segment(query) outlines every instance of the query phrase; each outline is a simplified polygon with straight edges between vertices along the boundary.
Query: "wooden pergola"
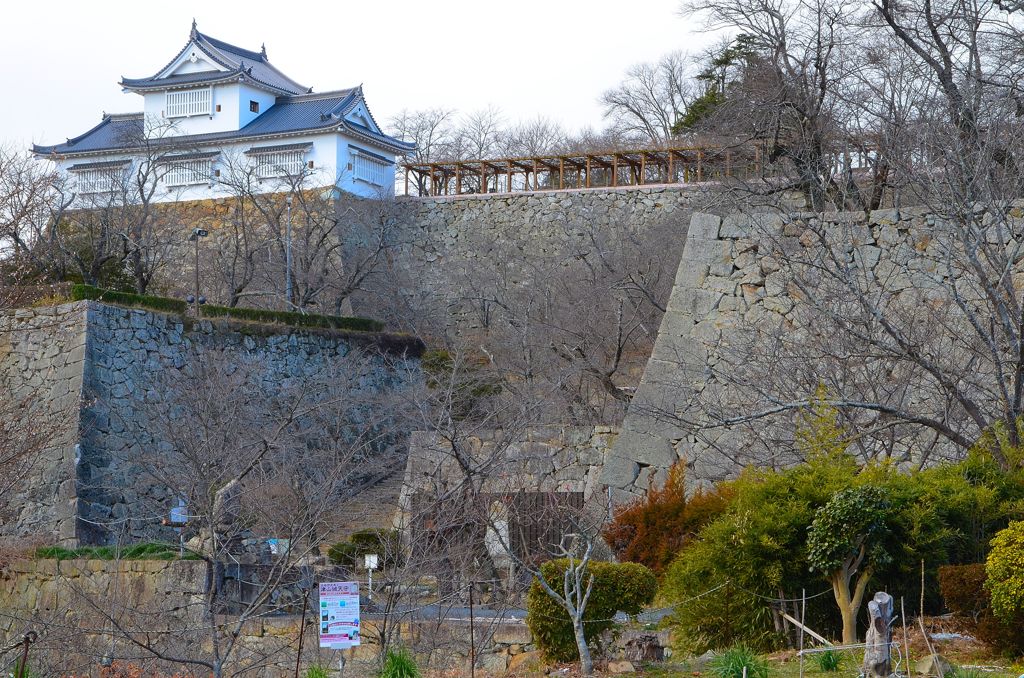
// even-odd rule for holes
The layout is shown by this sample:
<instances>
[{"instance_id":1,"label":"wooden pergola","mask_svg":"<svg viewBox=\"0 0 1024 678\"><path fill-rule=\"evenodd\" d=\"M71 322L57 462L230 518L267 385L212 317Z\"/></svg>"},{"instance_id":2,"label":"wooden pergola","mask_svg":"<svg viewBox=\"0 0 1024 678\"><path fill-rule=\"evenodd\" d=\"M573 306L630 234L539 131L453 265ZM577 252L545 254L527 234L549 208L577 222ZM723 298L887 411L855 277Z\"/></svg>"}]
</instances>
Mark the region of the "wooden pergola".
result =
<instances>
[{"instance_id":1,"label":"wooden pergola","mask_svg":"<svg viewBox=\"0 0 1024 678\"><path fill-rule=\"evenodd\" d=\"M729 148L701 148L695 147L634 149L587 153L470 160L405 163L405 195L435 196L627 186L654 184L698 183L730 177L745 178L760 175L762 155L760 145L746 145Z\"/></svg>"}]
</instances>

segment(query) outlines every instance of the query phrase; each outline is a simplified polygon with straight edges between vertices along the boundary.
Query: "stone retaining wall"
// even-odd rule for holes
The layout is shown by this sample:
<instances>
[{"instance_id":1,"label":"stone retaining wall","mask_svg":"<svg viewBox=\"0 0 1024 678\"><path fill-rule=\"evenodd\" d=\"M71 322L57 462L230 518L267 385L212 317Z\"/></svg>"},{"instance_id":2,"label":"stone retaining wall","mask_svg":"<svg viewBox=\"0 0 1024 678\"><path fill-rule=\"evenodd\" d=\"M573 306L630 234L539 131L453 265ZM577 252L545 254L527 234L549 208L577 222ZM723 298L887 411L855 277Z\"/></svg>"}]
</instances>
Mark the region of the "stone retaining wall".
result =
<instances>
[{"instance_id":1,"label":"stone retaining wall","mask_svg":"<svg viewBox=\"0 0 1024 678\"><path fill-rule=\"evenodd\" d=\"M154 642L154 648L170 657L209 661L215 657L209 631L212 618L206 612L207 564L201 561L160 561L46 560L18 560L0 569L0 646L11 644L31 629L41 636L32 649L32 666L63 675L95 675L104 656L145 666L147 675L158 670L171 673L188 669L188 664L160 661L126 641L117 628L139 632L139 637ZM318 620L310 613L303 639L302 668L316 664L337 670L340 660L345 659L345 675L360 678L377 675L380 650L378 638L386 630L390 637L413 650L420 667L467 672L470 653L468 621L412 621L395 617L386 628L384 621L371 615L362 617L363 644L348 651L322 650L318 647ZM294 671L302 615L256 616L240 624L233 618L217 616L225 637L237 629L238 645L231 651L227 676L249 665L246 675L272 678ZM476 667L481 674L501 675L516 656L535 651L530 634L523 622L492 622L482 618L475 625ZM310 602L313 609L318 609L315 592Z\"/></svg>"},{"instance_id":2,"label":"stone retaining wall","mask_svg":"<svg viewBox=\"0 0 1024 678\"><path fill-rule=\"evenodd\" d=\"M951 289L947 244L942 241L941 218L924 208L848 213L773 212L719 216L699 212L693 216L669 303L651 356L616 443L608 457L602 478L623 499L642 493L650 477L663 480L665 469L678 460L686 460L689 482L702 484L733 475L746 463L759 463L756 457L744 457L744 447L753 437L740 426L701 428L706 419L702 401L746 404L740 387L714 375L742 371L742 354L736 350L743 337L803 336L814 317L805 313L804 292L794 284L794 270L813 270L824 251L816 233L828 233L830 251L875 289L883 291L895 312L914 318L915 308L933 292ZM926 436L910 431L901 441L908 459L916 461L926 448L933 459L951 453L935 435ZM1012 235L1024 225L1024 202L1007 205L1006 228L985 233L990 243L1013 247ZM944 417L942 398L930 398L926 392L904 383L908 411ZM1011 280L1017 290L1024 288L1024 271L1015 271ZM958 285L961 295L970 303L971 289ZM929 303L940 303L950 295L937 294ZM772 459L775 464L789 463L781 457ZM897 383L881 384L883 391ZM822 265L836 266L829 258ZM788 268L782 261L797 262Z\"/></svg>"},{"instance_id":3,"label":"stone retaining wall","mask_svg":"<svg viewBox=\"0 0 1024 678\"><path fill-rule=\"evenodd\" d=\"M76 532L77 496L75 485L75 466L78 453L79 406L82 395L86 345L84 304L51 308L0 311L0 399L0 417L12 419L0 424L8 428L0 438L10 448L0 451L0 460L7 454L18 454L18 458L4 465L0 488L0 535L31 536L48 541L73 542Z\"/></svg>"},{"instance_id":4,"label":"stone retaining wall","mask_svg":"<svg viewBox=\"0 0 1024 678\"><path fill-rule=\"evenodd\" d=\"M528 266L533 262L558 260L593 235L600 241L610 241L626 230L642 234L663 228L673 233L672 251L679 251L685 238L685 230L692 210L707 207L721 197L708 187L680 186L655 186L612 189L593 189L502 194L400 199L400 239L403 244L392 259L392 273L403 281L406 303L415 308L436 308L439 314L456 318L457 331L471 329L476 321L472 317L473 280L479 280L479 271L505 267L513 277L518 267ZM374 309L357 307L356 311L373 315Z\"/></svg>"},{"instance_id":5,"label":"stone retaining wall","mask_svg":"<svg viewBox=\"0 0 1024 678\"><path fill-rule=\"evenodd\" d=\"M370 395L405 388L418 380L418 356L421 346L414 339L216 320L193 321L182 316L81 301L49 309L20 310L0 316L0 385L6 393L29 394L45 416L40 423L59 432L18 490L11 505L19 507L17 517L0 524L0 535L30 535L40 541L69 545L110 543L115 537L109 526L114 525L122 543L150 539L176 539L158 520L167 514L173 499L136 462L166 443L154 438L151 403L159 402L166 377L207 356L221 356L225 370L245 367L249 372L245 386L255 403L267 401L283 389L337 372L348 354L365 347L365 372L338 386L355 403L360 393ZM380 464L373 472L401 473L406 461L403 454Z\"/></svg>"}]
</instances>

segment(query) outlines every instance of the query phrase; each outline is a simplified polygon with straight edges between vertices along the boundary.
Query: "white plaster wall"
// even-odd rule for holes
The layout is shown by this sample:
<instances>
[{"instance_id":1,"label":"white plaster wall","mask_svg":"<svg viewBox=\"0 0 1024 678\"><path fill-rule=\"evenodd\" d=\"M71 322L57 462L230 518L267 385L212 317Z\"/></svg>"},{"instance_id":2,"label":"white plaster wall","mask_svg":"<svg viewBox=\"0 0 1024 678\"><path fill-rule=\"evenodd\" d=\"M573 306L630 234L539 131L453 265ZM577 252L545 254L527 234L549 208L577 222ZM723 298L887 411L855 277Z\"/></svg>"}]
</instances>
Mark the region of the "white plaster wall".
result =
<instances>
[{"instance_id":1,"label":"white plaster wall","mask_svg":"<svg viewBox=\"0 0 1024 678\"><path fill-rule=\"evenodd\" d=\"M232 83L213 87L212 97L213 101L213 115L200 115L170 118L165 117L166 99L166 92L151 92L144 95L144 111L149 121L148 126L154 135L165 137L168 133L178 135L188 135L235 130L239 129L241 117L240 103L242 95L239 83ZM245 93L245 115L250 115L248 111L249 94ZM221 105L221 111L216 111L216 105ZM261 99L261 112L265 110Z\"/></svg>"},{"instance_id":2,"label":"white plaster wall","mask_svg":"<svg viewBox=\"0 0 1024 678\"><path fill-rule=\"evenodd\" d=\"M343 135L338 135L337 154L338 180L337 184L340 189L364 197L378 197L382 192L390 194L394 192L394 165L395 156L392 152L378 147L372 144ZM392 161L391 173L382 187L360 180L356 180L354 176L354 159L351 152L350 146L354 146L379 156L385 157Z\"/></svg>"},{"instance_id":3,"label":"white plaster wall","mask_svg":"<svg viewBox=\"0 0 1024 678\"><path fill-rule=\"evenodd\" d=\"M258 141L249 140L220 146L221 156L215 159L213 168L225 171L225 162L228 157L238 160L245 158L244 152L254 147L310 142L312 147L305 157L306 162L312 161L314 165L309 185L326 186L334 184L342 190L364 197L377 197L383 191L393 191L393 180L389 180L386 186L380 187L361 181L354 181L352 171L349 166L352 161L349 148L350 144L388 158L395 158L391 154L371 145L358 142L334 132L316 135L280 137ZM207 199L228 196L229 192L214 182L183 187L159 187L154 197L154 202L166 202ZM126 154L118 154L64 160L58 163L58 169L65 173L72 165L92 162L131 159ZM287 184L281 180L269 179L263 182L261 188L266 192L277 192L287 189ZM79 198L79 205L96 204L98 196L83 196ZM215 149L204 147L196 150L206 151Z\"/></svg>"},{"instance_id":4,"label":"white plaster wall","mask_svg":"<svg viewBox=\"0 0 1024 678\"><path fill-rule=\"evenodd\" d=\"M239 115L237 123L238 125L237 129L240 129L254 120L260 115L264 114L275 104L276 100L275 96L265 91L254 88L246 84L240 84L236 87L238 96L236 104ZM259 113L251 113L249 105L249 101L255 101L259 103Z\"/></svg>"}]
</instances>

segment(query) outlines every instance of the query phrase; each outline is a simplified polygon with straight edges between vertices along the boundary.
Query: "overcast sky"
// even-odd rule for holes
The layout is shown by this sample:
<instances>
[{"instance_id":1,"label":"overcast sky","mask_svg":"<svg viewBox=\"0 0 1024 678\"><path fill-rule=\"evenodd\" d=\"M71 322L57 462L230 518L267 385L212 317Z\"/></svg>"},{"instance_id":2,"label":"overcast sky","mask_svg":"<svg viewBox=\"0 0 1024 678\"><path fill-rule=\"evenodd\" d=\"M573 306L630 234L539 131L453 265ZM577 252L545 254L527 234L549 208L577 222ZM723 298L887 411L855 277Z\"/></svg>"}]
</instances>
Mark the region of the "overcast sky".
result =
<instances>
[{"instance_id":1,"label":"overcast sky","mask_svg":"<svg viewBox=\"0 0 1024 678\"><path fill-rule=\"evenodd\" d=\"M154 75L186 44L193 15L201 32L255 51L265 42L271 62L298 82L322 92L363 83L369 106L381 124L400 110L441 106L466 111L496 105L509 121L544 115L573 128L603 126L597 96L620 81L629 66L677 49L697 52L712 39L678 14L679 0L415 0L305 1L194 2L22 0L4 3L4 17L0 29L0 143L55 143L84 132L99 122L102 112L141 111L141 96L120 92L119 78Z\"/></svg>"}]
</instances>

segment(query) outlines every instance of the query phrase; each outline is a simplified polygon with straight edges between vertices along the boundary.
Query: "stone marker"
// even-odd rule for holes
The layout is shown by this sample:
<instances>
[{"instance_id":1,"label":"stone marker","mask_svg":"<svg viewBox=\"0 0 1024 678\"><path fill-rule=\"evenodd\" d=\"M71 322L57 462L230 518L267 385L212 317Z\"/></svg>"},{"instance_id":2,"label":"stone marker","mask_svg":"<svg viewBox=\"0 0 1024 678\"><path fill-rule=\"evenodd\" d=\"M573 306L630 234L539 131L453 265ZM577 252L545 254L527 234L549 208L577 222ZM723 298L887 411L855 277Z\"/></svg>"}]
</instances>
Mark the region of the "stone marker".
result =
<instances>
[{"instance_id":1,"label":"stone marker","mask_svg":"<svg viewBox=\"0 0 1024 678\"><path fill-rule=\"evenodd\" d=\"M868 608L870 620L865 642L866 646L862 672L865 678L887 678L892 674L891 655L893 600L891 596L884 592L878 592L868 604Z\"/></svg>"}]
</instances>

